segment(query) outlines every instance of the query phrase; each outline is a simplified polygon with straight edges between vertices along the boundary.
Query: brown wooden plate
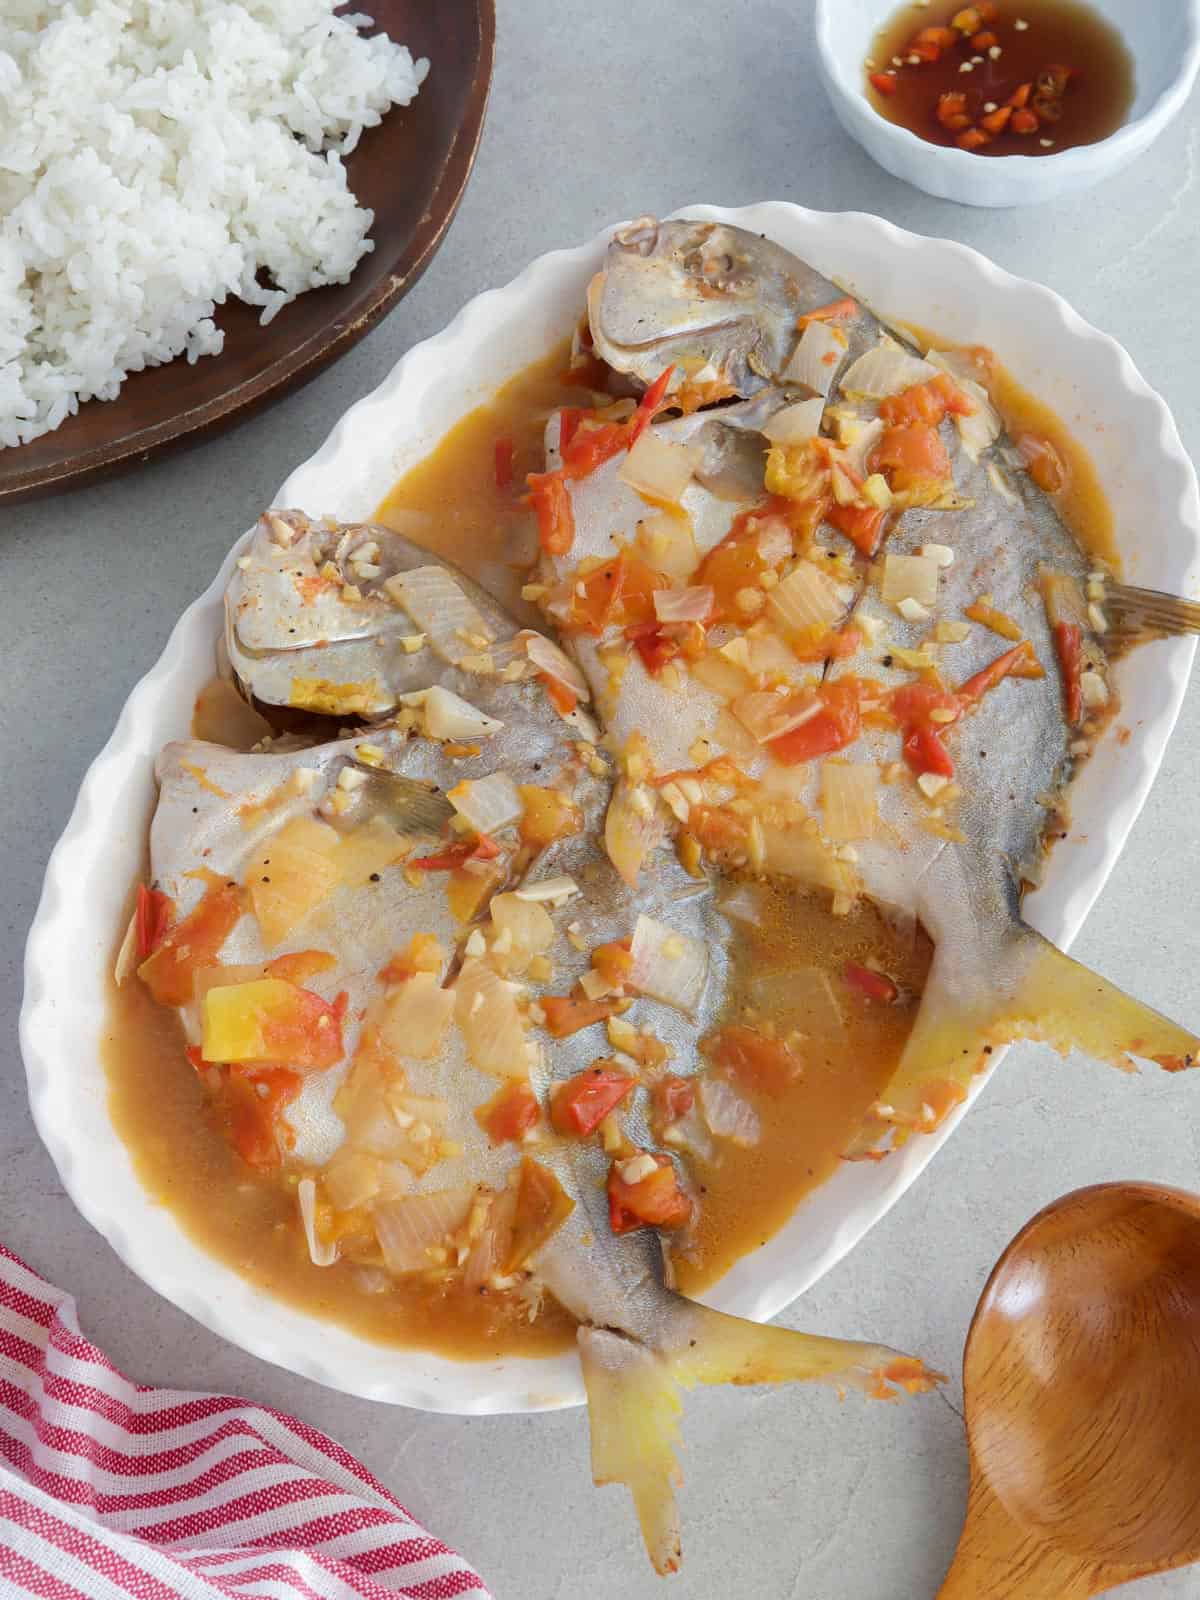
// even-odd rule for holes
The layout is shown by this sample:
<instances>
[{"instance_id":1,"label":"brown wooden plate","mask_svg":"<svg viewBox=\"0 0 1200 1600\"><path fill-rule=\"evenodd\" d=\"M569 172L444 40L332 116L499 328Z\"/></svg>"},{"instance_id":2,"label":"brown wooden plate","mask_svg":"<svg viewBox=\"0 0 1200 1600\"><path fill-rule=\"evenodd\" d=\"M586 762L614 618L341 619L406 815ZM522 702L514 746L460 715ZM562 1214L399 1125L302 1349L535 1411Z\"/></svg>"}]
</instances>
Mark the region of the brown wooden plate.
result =
<instances>
[{"instance_id":1,"label":"brown wooden plate","mask_svg":"<svg viewBox=\"0 0 1200 1600\"><path fill-rule=\"evenodd\" d=\"M430 72L410 108L394 108L377 128L368 131L346 163L350 182L361 203L375 210L374 251L361 260L349 283L307 292L263 328L257 310L231 301L215 317L225 332L224 352L191 365L184 358L130 376L113 402L88 401L58 429L23 446L0 449L0 505L77 487L217 433L306 382L365 335L417 281L435 253L460 202L479 144L491 80L495 37L494 0L362 0L377 27L431 61Z\"/></svg>"}]
</instances>

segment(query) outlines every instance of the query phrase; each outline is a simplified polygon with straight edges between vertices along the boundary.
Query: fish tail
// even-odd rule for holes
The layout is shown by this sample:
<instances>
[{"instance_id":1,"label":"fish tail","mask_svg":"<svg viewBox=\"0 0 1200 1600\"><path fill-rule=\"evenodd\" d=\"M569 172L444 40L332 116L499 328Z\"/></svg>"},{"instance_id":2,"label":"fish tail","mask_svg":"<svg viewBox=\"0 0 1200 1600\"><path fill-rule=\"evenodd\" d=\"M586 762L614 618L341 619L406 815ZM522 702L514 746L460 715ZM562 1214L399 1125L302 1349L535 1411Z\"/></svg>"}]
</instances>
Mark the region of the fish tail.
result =
<instances>
[{"instance_id":1,"label":"fish tail","mask_svg":"<svg viewBox=\"0 0 1200 1600\"><path fill-rule=\"evenodd\" d=\"M658 1349L609 1330L581 1328L579 1340L591 1425L593 1475L597 1484L623 1482L631 1490L650 1560L659 1574L677 1571L682 1556L675 1489L682 1479L675 1451L679 1443L680 1390L696 1384L826 1382L842 1393L854 1386L873 1398L891 1400L930 1390L943 1379L919 1361L882 1346L820 1337L770 1325L755 1324L676 1298L668 1337Z\"/></svg>"},{"instance_id":2,"label":"fish tail","mask_svg":"<svg viewBox=\"0 0 1200 1600\"><path fill-rule=\"evenodd\" d=\"M879 1139L890 1133L890 1149L904 1142L912 1133L933 1131L965 1099L971 1081L997 1046L1024 1038L1046 1043L1065 1056L1074 1048L1125 1071L1136 1071L1136 1058L1148 1060L1174 1073L1200 1064L1200 1038L1129 995L1063 953L1029 927L1019 923L985 980L975 984L949 983L937 956L916 1021L895 1074L883 1091L851 1148L843 1153L850 1159L878 1159L888 1152Z\"/></svg>"}]
</instances>

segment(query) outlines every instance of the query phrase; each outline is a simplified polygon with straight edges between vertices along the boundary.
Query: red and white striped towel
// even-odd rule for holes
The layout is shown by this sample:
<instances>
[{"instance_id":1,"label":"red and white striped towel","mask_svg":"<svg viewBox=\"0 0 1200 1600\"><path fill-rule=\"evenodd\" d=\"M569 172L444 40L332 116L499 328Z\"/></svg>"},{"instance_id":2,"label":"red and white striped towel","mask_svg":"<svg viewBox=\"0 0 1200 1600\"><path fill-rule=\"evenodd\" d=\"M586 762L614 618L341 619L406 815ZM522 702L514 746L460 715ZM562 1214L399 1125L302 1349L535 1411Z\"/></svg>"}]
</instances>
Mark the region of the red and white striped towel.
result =
<instances>
[{"instance_id":1,"label":"red and white striped towel","mask_svg":"<svg viewBox=\"0 0 1200 1600\"><path fill-rule=\"evenodd\" d=\"M0 1595L29 1594L52 1600L242 1600L249 1596L278 1600L434 1600L491 1600L476 1572L422 1528L374 1477L333 1440L296 1419L235 1397L135 1386L80 1334L71 1297L52 1287L0 1244Z\"/></svg>"}]
</instances>

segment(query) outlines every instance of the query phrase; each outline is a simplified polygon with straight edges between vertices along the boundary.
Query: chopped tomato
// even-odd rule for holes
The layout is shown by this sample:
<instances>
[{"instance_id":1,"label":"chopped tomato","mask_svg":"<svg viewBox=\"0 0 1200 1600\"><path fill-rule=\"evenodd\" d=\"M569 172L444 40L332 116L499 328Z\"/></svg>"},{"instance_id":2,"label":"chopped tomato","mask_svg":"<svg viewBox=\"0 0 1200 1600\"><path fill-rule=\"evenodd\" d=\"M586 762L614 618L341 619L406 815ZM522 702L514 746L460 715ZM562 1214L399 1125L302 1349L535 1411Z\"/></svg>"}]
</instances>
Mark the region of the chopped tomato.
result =
<instances>
[{"instance_id":1,"label":"chopped tomato","mask_svg":"<svg viewBox=\"0 0 1200 1600\"><path fill-rule=\"evenodd\" d=\"M567 716L575 710L578 700L574 690L567 684L547 673L543 672L537 674L551 702L563 716Z\"/></svg>"},{"instance_id":2,"label":"chopped tomato","mask_svg":"<svg viewBox=\"0 0 1200 1600\"><path fill-rule=\"evenodd\" d=\"M535 1094L527 1079L511 1079L490 1099L476 1110L475 1117L493 1145L521 1141L525 1133L536 1127L540 1117L540 1108Z\"/></svg>"},{"instance_id":3,"label":"chopped tomato","mask_svg":"<svg viewBox=\"0 0 1200 1600\"><path fill-rule=\"evenodd\" d=\"M139 960L144 961L152 954L165 935L173 913L173 902L162 892L139 884L137 892L136 915L136 937Z\"/></svg>"},{"instance_id":4,"label":"chopped tomato","mask_svg":"<svg viewBox=\"0 0 1200 1600\"><path fill-rule=\"evenodd\" d=\"M689 1113L695 1104L695 1088L691 1079L669 1073L655 1082L651 1092L651 1098L654 1109L664 1124L673 1123Z\"/></svg>"},{"instance_id":5,"label":"chopped tomato","mask_svg":"<svg viewBox=\"0 0 1200 1600\"><path fill-rule=\"evenodd\" d=\"M1028 640L1024 640L999 656L986 667L966 681L958 690L958 699L965 704L975 704L988 692L1023 663L1032 654Z\"/></svg>"},{"instance_id":6,"label":"chopped tomato","mask_svg":"<svg viewBox=\"0 0 1200 1600\"><path fill-rule=\"evenodd\" d=\"M860 703L857 683L834 683L822 685L817 692L823 704L822 709L790 732L768 742L767 747L776 760L786 765L795 765L845 748L859 737L861 725Z\"/></svg>"},{"instance_id":7,"label":"chopped tomato","mask_svg":"<svg viewBox=\"0 0 1200 1600\"><path fill-rule=\"evenodd\" d=\"M620 453L628 445L628 429L626 424L611 422L585 426L581 415L580 423L573 430L567 446L562 450L563 470L566 476L575 479L588 476L602 464Z\"/></svg>"},{"instance_id":8,"label":"chopped tomato","mask_svg":"<svg viewBox=\"0 0 1200 1600\"><path fill-rule=\"evenodd\" d=\"M856 317L859 312L858 303L852 298L847 296L825 304L801 315L797 320L797 326L802 332L811 322L847 320Z\"/></svg>"},{"instance_id":9,"label":"chopped tomato","mask_svg":"<svg viewBox=\"0 0 1200 1600\"><path fill-rule=\"evenodd\" d=\"M618 986L627 981L633 969L633 961L631 953L632 938L627 936L624 940L608 942L595 947L591 954L591 964L612 986Z\"/></svg>"},{"instance_id":10,"label":"chopped tomato","mask_svg":"<svg viewBox=\"0 0 1200 1600\"><path fill-rule=\"evenodd\" d=\"M583 1028L605 1019L614 1014L620 1002L610 999L592 1001L583 997L569 996L546 996L539 1001L545 1017L545 1027L552 1037L561 1039L570 1036Z\"/></svg>"},{"instance_id":11,"label":"chopped tomato","mask_svg":"<svg viewBox=\"0 0 1200 1600\"><path fill-rule=\"evenodd\" d=\"M1026 434L1017 439L1016 444L1028 471L1036 484L1047 494L1060 494L1067 487L1069 476L1067 467L1060 453L1049 439L1033 434Z\"/></svg>"},{"instance_id":12,"label":"chopped tomato","mask_svg":"<svg viewBox=\"0 0 1200 1600\"><path fill-rule=\"evenodd\" d=\"M494 446L494 476L497 489L506 489L511 486L513 479L514 453L514 443L511 437L506 436L496 439Z\"/></svg>"},{"instance_id":13,"label":"chopped tomato","mask_svg":"<svg viewBox=\"0 0 1200 1600\"><path fill-rule=\"evenodd\" d=\"M236 884L214 879L192 912L163 935L155 950L139 967L139 974L159 1004L179 1006L192 1000L194 972L217 964L217 955L242 915L243 901L241 892Z\"/></svg>"},{"instance_id":14,"label":"chopped tomato","mask_svg":"<svg viewBox=\"0 0 1200 1600\"><path fill-rule=\"evenodd\" d=\"M582 409L575 407L567 407L560 412L560 424L559 447L560 455L564 455L569 448L582 419L583 415Z\"/></svg>"},{"instance_id":15,"label":"chopped tomato","mask_svg":"<svg viewBox=\"0 0 1200 1600\"><path fill-rule=\"evenodd\" d=\"M635 1085L635 1079L601 1062L597 1062L586 1070L575 1075L556 1088L551 1099L551 1120L557 1132L569 1136L586 1137L593 1133L606 1116L624 1099Z\"/></svg>"},{"instance_id":16,"label":"chopped tomato","mask_svg":"<svg viewBox=\"0 0 1200 1600\"><path fill-rule=\"evenodd\" d=\"M275 958L267 963L264 969L267 976L280 978L301 986L311 978L336 967L337 959L333 954L315 949L290 953Z\"/></svg>"},{"instance_id":17,"label":"chopped tomato","mask_svg":"<svg viewBox=\"0 0 1200 1600\"><path fill-rule=\"evenodd\" d=\"M688 822L689 830L704 849L717 856L745 850L748 837L748 824L745 818L724 808L705 805L691 807Z\"/></svg>"},{"instance_id":18,"label":"chopped tomato","mask_svg":"<svg viewBox=\"0 0 1200 1600\"><path fill-rule=\"evenodd\" d=\"M814 627L791 635L789 641L793 652L800 661L811 662L830 660L844 660L854 655L862 644L861 631L851 623L838 629L831 630Z\"/></svg>"},{"instance_id":19,"label":"chopped tomato","mask_svg":"<svg viewBox=\"0 0 1200 1600\"><path fill-rule=\"evenodd\" d=\"M419 870L430 871L451 871L461 867L467 860L478 860L483 861L495 859L500 853L500 846L486 834L480 834L472 840L465 840L449 844L445 850L433 855L411 859L406 865Z\"/></svg>"},{"instance_id":20,"label":"chopped tomato","mask_svg":"<svg viewBox=\"0 0 1200 1600\"><path fill-rule=\"evenodd\" d=\"M947 726L961 715L961 703L955 694L931 683L915 682L901 685L890 695L890 708L898 723L906 730L918 725L931 725L931 712L953 712L953 717L937 719L941 726Z\"/></svg>"},{"instance_id":21,"label":"chopped tomato","mask_svg":"<svg viewBox=\"0 0 1200 1600\"><path fill-rule=\"evenodd\" d=\"M965 392L958 387L947 373L939 371L934 378L911 387L882 401L879 408L879 416L889 425L922 423L934 426L940 424L946 415L970 415L976 410L975 404Z\"/></svg>"},{"instance_id":22,"label":"chopped tomato","mask_svg":"<svg viewBox=\"0 0 1200 1600\"><path fill-rule=\"evenodd\" d=\"M625 1183L620 1170L625 1161L614 1161L610 1168L607 1185L612 1231L619 1235L647 1226L670 1230L680 1229L689 1221L692 1213L692 1202L679 1186L678 1175L669 1157L652 1152L657 1169L634 1183Z\"/></svg>"},{"instance_id":23,"label":"chopped tomato","mask_svg":"<svg viewBox=\"0 0 1200 1600\"><path fill-rule=\"evenodd\" d=\"M890 1005L895 1004L899 996L899 989L893 980L873 968L851 961L846 963L844 970L845 982L868 999L879 1004Z\"/></svg>"},{"instance_id":24,"label":"chopped tomato","mask_svg":"<svg viewBox=\"0 0 1200 1600\"><path fill-rule=\"evenodd\" d=\"M527 844L543 848L581 830L582 816L570 797L557 789L536 785L519 785L518 792L524 808L519 827L521 839Z\"/></svg>"},{"instance_id":25,"label":"chopped tomato","mask_svg":"<svg viewBox=\"0 0 1200 1600\"><path fill-rule=\"evenodd\" d=\"M654 590L669 587L668 580L628 550L622 550L616 557L597 566L577 580L572 596L567 628L599 635L610 626L620 624L630 628L655 621ZM577 591L580 584L583 589L582 595Z\"/></svg>"},{"instance_id":26,"label":"chopped tomato","mask_svg":"<svg viewBox=\"0 0 1200 1600\"><path fill-rule=\"evenodd\" d=\"M669 403L666 392L671 377L675 369L673 365L665 369L645 392L630 422L628 444L631 449L655 415Z\"/></svg>"},{"instance_id":27,"label":"chopped tomato","mask_svg":"<svg viewBox=\"0 0 1200 1600\"><path fill-rule=\"evenodd\" d=\"M904 740L903 753L906 763L919 776L926 773L952 779L955 770L953 761L939 733L931 726L925 725L913 729Z\"/></svg>"},{"instance_id":28,"label":"chopped tomato","mask_svg":"<svg viewBox=\"0 0 1200 1600\"><path fill-rule=\"evenodd\" d=\"M1081 683L1082 655L1082 639L1080 626L1061 620L1055 627L1055 641L1063 682L1065 711L1067 722L1075 727L1082 721L1083 711Z\"/></svg>"},{"instance_id":29,"label":"chopped tomato","mask_svg":"<svg viewBox=\"0 0 1200 1600\"><path fill-rule=\"evenodd\" d=\"M299 1074L283 1067L270 1066L251 1069L230 1069L220 1096L228 1117L229 1137L237 1153L251 1166L265 1168L277 1165L281 1157L280 1143L285 1136L282 1121L283 1112L299 1093L302 1080Z\"/></svg>"},{"instance_id":30,"label":"chopped tomato","mask_svg":"<svg viewBox=\"0 0 1200 1600\"><path fill-rule=\"evenodd\" d=\"M538 1249L548 1240L574 1208L575 1204L550 1170L526 1155L521 1164L510 1249L501 1269L506 1274L516 1271Z\"/></svg>"},{"instance_id":31,"label":"chopped tomato","mask_svg":"<svg viewBox=\"0 0 1200 1600\"><path fill-rule=\"evenodd\" d=\"M527 482L530 492L530 500L538 519L539 539L542 549L549 555L565 555L572 547L575 531L573 510L563 474L559 471L528 475Z\"/></svg>"},{"instance_id":32,"label":"chopped tomato","mask_svg":"<svg viewBox=\"0 0 1200 1600\"><path fill-rule=\"evenodd\" d=\"M840 505L835 503L827 513L826 519L849 539L867 557L873 556L879 544L886 514L884 510L871 506Z\"/></svg>"},{"instance_id":33,"label":"chopped tomato","mask_svg":"<svg viewBox=\"0 0 1200 1600\"><path fill-rule=\"evenodd\" d=\"M892 489L901 494L913 489L923 488L931 482L944 482L950 479L949 457L936 429L924 423L908 423L891 427L883 434L872 454L872 470L889 472Z\"/></svg>"},{"instance_id":34,"label":"chopped tomato","mask_svg":"<svg viewBox=\"0 0 1200 1600\"><path fill-rule=\"evenodd\" d=\"M726 1024L700 1042L701 1048L728 1075L745 1087L776 1097L781 1096L802 1071L801 1064L784 1043L745 1024Z\"/></svg>"}]
</instances>

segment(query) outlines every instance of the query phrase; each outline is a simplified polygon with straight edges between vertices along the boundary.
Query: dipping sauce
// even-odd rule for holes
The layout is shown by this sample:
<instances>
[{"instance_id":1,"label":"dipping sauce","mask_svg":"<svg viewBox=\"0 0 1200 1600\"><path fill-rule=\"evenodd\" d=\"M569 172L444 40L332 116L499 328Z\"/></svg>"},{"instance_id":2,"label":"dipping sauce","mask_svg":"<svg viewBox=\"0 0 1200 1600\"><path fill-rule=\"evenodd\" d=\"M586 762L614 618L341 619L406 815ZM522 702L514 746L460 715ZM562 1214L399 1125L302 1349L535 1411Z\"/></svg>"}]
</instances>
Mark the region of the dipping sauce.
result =
<instances>
[{"instance_id":1,"label":"dipping sauce","mask_svg":"<svg viewBox=\"0 0 1200 1600\"><path fill-rule=\"evenodd\" d=\"M973 6L905 4L877 34L865 65L868 98L881 115L934 145L956 146L983 155L1047 155L1105 139L1124 123L1135 95L1134 62L1118 31L1092 8L1075 0L982 0Z\"/></svg>"}]
</instances>

